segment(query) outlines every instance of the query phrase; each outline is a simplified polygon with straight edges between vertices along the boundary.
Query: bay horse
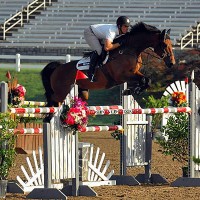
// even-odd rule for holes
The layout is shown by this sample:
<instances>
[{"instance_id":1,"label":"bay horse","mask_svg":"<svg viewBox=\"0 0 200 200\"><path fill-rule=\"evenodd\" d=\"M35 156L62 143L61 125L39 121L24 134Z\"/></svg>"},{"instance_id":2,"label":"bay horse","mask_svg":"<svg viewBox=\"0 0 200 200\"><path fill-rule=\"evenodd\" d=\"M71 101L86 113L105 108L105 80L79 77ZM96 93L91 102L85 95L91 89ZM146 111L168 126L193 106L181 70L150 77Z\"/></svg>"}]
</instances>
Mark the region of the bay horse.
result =
<instances>
[{"instance_id":1,"label":"bay horse","mask_svg":"<svg viewBox=\"0 0 200 200\"><path fill-rule=\"evenodd\" d=\"M167 67L171 68L175 64L175 60L172 48L172 43L170 39L170 28L167 32L165 28L163 31L161 31L155 27L144 23L140 22L131 27L130 31L114 40L114 43L118 42L123 40L123 45L109 52L109 59L107 63L100 67L96 70L96 82L90 82L89 78L77 80L76 81L81 92L83 100L88 100L88 96L86 92L88 90L108 89L121 84L127 82L129 86L136 84L136 80L141 86L142 90L149 87L149 79L146 77L139 71L141 66L140 62L138 62L141 53L147 48L151 47L156 54L158 59L163 59ZM75 60L68 63L62 64L58 62L51 62L41 71L41 75L47 101L47 106L57 106L58 102L62 102L70 91L71 84L74 84L76 76L77 72L76 63L77 65L78 60ZM131 91L132 95L134 95L134 91Z\"/></svg>"}]
</instances>

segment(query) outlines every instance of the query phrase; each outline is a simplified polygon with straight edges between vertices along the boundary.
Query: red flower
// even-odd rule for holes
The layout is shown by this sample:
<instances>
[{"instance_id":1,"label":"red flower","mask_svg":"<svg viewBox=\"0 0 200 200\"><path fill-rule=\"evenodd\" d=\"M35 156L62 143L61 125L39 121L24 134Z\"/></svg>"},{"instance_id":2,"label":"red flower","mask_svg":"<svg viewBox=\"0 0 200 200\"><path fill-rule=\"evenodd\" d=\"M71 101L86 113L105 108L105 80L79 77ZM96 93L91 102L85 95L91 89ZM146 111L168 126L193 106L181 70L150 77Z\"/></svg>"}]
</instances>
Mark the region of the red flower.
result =
<instances>
[{"instance_id":1,"label":"red flower","mask_svg":"<svg viewBox=\"0 0 200 200\"><path fill-rule=\"evenodd\" d=\"M15 93L20 97L21 97L25 96L26 90L22 85L17 85L17 86L14 90Z\"/></svg>"},{"instance_id":2,"label":"red flower","mask_svg":"<svg viewBox=\"0 0 200 200\"><path fill-rule=\"evenodd\" d=\"M65 122L69 125L74 125L75 123L74 117L69 113L68 112L67 117Z\"/></svg>"},{"instance_id":3,"label":"red flower","mask_svg":"<svg viewBox=\"0 0 200 200\"><path fill-rule=\"evenodd\" d=\"M61 114L61 118L63 125L67 125L67 126L72 128L75 132L79 130L81 130L81 128L86 127L88 122L88 118L86 114L86 112L88 108L86 107L87 103L83 101L79 98L77 97L73 97L75 98L70 101L71 102L70 105L72 107L66 106L69 108L63 110L65 111Z\"/></svg>"}]
</instances>

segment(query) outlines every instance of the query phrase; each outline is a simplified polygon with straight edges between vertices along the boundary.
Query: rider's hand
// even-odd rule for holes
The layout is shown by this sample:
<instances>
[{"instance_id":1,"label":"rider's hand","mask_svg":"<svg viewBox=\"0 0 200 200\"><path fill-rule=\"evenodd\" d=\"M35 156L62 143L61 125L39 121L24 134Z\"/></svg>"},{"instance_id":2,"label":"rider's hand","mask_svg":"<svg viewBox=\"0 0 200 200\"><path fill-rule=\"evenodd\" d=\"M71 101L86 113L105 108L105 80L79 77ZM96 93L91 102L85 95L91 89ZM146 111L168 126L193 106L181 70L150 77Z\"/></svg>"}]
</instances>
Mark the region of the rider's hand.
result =
<instances>
[{"instance_id":1,"label":"rider's hand","mask_svg":"<svg viewBox=\"0 0 200 200\"><path fill-rule=\"evenodd\" d=\"M110 40L106 39L105 42L104 47L105 51L109 51L114 49L120 46L120 44L118 43L113 44Z\"/></svg>"}]
</instances>

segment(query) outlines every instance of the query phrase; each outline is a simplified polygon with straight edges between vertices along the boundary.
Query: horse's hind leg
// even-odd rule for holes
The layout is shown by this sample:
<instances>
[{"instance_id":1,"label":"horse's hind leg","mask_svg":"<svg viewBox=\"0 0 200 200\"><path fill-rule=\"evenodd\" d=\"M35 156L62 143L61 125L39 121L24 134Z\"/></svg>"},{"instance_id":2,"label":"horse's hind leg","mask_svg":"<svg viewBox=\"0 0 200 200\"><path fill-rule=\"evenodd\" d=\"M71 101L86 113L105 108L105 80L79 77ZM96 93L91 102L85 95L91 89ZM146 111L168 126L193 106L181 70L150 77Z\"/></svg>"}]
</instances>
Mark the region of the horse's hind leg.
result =
<instances>
[{"instance_id":1,"label":"horse's hind leg","mask_svg":"<svg viewBox=\"0 0 200 200\"><path fill-rule=\"evenodd\" d=\"M47 102L46 107L50 107L55 106L53 107L58 107L59 103L55 101L52 100L52 97L47 97ZM52 96L52 95L51 94L51 96Z\"/></svg>"},{"instance_id":2,"label":"horse's hind leg","mask_svg":"<svg viewBox=\"0 0 200 200\"><path fill-rule=\"evenodd\" d=\"M82 100L87 101L89 98L89 90L87 89L83 89L79 87L78 90L78 95Z\"/></svg>"}]
</instances>

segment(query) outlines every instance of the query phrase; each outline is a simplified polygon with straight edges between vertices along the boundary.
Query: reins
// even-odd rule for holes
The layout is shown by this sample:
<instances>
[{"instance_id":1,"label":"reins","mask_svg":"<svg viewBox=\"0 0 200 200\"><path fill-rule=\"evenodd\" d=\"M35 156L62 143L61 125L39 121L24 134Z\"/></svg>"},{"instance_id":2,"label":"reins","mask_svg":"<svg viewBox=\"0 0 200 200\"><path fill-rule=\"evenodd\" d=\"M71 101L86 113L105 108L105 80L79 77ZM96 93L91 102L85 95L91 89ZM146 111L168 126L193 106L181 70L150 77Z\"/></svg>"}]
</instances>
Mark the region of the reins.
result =
<instances>
[{"instance_id":1,"label":"reins","mask_svg":"<svg viewBox=\"0 0 200 200\"><path fill-rule=\"evenodd\" d=\"M154 55L155 53L151 47L148 47L150 48L146 48L148 49L152 52L154 53L152 53L145 51L141 52L144 53L148 55L147 60L149 60L149 56L150 56L159 60L162 60L167 54L164 49L164 53L165 52L162 57L157 57L159 56ZM129 51L130 52L126 51L128 49L120 49L118 52L119 55L123 55L121 54L128 55L133 55L131 56L136 55L134 54ZM147 62L148 63L143 63L139 61L136 62L144 65L146 65L149 63ZM112 60L116 58L117 57L113 57L111 58ZM137 59L138 61L138 58Z\"/></svg>"},{"instance_id":2,"label":"reins","mask_svg":"<svg viewBox=\"0 0 200 200\"><path fill-rule=\"evenodd\" d=\"M137 59L138 60L137 63L143 64L142 65L148 65L149 61L150 58L149 58L150 56L159 60L162 60L163 58L160 58L161 57L155 56L154 54L156 53L153 50L151 47L148 48L150 51L153 52L153 53L150 53L146 51L141 52L147 54L148 56L147 56L147 62L146 63L141 62ZM153 53L154 53L154 54Z\"/></svg>"}]
</instances>

